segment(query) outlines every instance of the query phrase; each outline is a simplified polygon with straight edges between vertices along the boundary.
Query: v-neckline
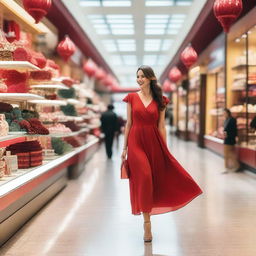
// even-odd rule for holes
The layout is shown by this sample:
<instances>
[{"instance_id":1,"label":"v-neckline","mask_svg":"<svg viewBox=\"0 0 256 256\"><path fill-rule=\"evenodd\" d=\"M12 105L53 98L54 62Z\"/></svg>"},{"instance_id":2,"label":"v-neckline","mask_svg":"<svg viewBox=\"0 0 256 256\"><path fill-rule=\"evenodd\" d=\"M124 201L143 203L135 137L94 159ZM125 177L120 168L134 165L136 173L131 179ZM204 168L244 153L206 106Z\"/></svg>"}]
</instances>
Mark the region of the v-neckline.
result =
<instances>
[{"instance_id":1,"label":"v-neckline","mask_svg":"<svg viewBox=\"0 0 256 256\"><path fill-rule=\"evenodd\" d=\"M139 94L138 93L137 91L136 93L137 95L145 109L146 109L150 106L153 101L153 97L152 99L148 105L146 107L142 100Z\"/></svg>"}]
</instances>

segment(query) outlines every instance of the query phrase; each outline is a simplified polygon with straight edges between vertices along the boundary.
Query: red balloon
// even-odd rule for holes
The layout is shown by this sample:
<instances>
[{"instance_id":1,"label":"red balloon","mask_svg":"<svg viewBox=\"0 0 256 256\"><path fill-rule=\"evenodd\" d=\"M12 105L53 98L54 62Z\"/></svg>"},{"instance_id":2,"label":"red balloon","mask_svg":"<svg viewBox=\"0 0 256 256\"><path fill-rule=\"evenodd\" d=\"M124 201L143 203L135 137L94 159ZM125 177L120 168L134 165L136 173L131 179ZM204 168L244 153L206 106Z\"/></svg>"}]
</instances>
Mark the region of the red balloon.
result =
<instances>
[{"instance_id":1,"label":"red balloon","mask_svg":"<svg viewBox=\"0 0 256 256\"><path fill-rule=\"evenodd\" d=\"M88 61L84 63L83 68L83 69L88 76L91 77L95 76L98 68L97 67L95 63L90 59Z\"/></svg>"},{"instance_id":2,"label":"red balloon","mask_svg":"<svg viewBox=\"0 0 256 256\"><path fill-rule=\"evenodd\" d=\"M198 56L196 52L192 46L190 45L186 47L181 54L181 60L186 67L189 68L197 61Z\"/></svg>"},{"instance_id":3,"label":"red balloon","mask_svg":"<svg viewBox=\"0 0 256 256\"><path fill-rule=\"evenodd\" d=\"M35 23L38 23L48 12L52 4L52 1L50 0L23 0L23 5L25 10L35 19Z\"/></svg>"},{"instance_id":4,"label":"red balloon","mask_svg":"<svg viewBox=\"0 0 256 256\"><path fill-rule=\"evenodd\" d=\"M173 67L170 71L169 74L169 78L172 82L176 83L177 82L182 78L182 74L178 68L177 67Z\"/></svg>"},{"instance_id":5,"label":"red balloon","mask_svg":"<svg viewBox=\"0 0 256 256\"><path fill-rule=\"evenodd\" d=\"M74 44L69 37L70 36L65 36L65 38L58 44L57 49L58 54L66 61L68 61L71 56L73 55L76 50L76 48Z\"/></svg>"},{"instance_id":6,"label":"red balloon","mask_svg":"<svg viewBox=\"0 0 256 256\"><path fill-rule=\"evenodd\" d=\"M215 0L213 8L215 16L221 24L225 32L228 33L231 26L236 19L237 19L241 12L243 8L242 0Z\"/></svg>"},{"instance_id":7,"label":"red balloon","mask_svg":"<svg viewBox=\"0 0 256 256\"><path fill-rule=\"evenodd\" d=\"M106 72L101 68L99 68L96 73L95 76L96 79L100 81L101 80L105 78L106 74Z\"/></svg>"}]
</instances>

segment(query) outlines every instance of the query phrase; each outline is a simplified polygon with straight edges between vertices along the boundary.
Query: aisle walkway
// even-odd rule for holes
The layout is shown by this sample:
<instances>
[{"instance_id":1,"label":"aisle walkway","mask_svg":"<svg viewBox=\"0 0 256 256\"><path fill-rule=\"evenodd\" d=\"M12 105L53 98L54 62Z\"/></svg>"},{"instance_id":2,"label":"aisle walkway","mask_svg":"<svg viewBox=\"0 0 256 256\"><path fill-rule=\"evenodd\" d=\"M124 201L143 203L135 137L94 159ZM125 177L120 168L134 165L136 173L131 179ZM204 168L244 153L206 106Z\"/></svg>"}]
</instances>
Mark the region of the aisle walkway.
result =
<instances>
[{"instance_id":1,"label":"aisle walkway","mask_svg":"<svg viewBox=\"0 0 256 256\"><path fill-rule=\"evenodd\" d=\"M255 176L247 173L240 173L224 175L220 174L223 169L223 159L209 151L200 149L193 143L186 143L171 137L169 145L172 152L200 185L204 191L203 195L196 199L186 207L175 212L157 216L153 216L152 221L154 239L152 245L144 245L142 238L142 216L131 216L130 211L128 183L119 179L119 167L120 163L119 152L115 144L115 153L112 160L106 160L103 146L87 164L86 170L78 180L69 182L69 185L29 222L11 239L1 249L0 255L17 256L138 256L154 255L159 256L256 256L256 239L256 180Z\"/></svg>"}]
</instances>

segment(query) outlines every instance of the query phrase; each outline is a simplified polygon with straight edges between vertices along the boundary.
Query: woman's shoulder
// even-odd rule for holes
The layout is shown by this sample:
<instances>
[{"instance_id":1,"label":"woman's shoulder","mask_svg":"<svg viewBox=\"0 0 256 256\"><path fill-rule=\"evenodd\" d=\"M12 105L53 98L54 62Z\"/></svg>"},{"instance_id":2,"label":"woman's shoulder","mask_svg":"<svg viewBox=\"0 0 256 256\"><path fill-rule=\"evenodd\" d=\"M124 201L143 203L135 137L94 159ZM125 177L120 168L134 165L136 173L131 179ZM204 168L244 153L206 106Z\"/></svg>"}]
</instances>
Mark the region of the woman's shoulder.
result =
<instances>
[{"instance_id":1,"label":"woman's shoulder","mask_svg":"<svg viewBox=\"0 0 256 256\"><path fill-rule=\"evenodd\" d=\"M124 102L129 102L130 104L136 92L131 92L127 94L123 99Z\"/></svg>"}]
</instances>

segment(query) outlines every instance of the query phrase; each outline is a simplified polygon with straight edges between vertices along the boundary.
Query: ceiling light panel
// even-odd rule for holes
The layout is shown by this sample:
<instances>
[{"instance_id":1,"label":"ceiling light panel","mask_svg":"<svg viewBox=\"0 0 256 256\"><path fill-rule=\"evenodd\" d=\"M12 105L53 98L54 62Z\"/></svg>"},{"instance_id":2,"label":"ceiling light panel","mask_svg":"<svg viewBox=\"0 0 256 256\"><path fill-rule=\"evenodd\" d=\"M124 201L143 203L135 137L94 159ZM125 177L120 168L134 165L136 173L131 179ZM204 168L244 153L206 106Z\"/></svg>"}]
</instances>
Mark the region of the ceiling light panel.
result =
<instances>
[{"instance_id":1,"label":"ceiling light panel","mask_svg":"<svg viewBox=\"0 0 256 256\"><path fill-rule=\"evenodd\" d=\"M143 59L143 63L144 65L155 66L157 61L157 55L144 55Z\"/></svg>"},{"instance_id":2,"label":"ceiling light panel","mask_svg":"<svg viewBox=\"0 0 256 256\"><path fill-rule=\"evenodd\" d=\"M123 62L120 55L112 55L111 58L111 62L114 64L112 65L118 66L123 65Z\"/></svg>"},{"instance_id":3,"label":"ceiling light panel","mask_svg":"<svg viewBox=\"0 0 256 256\"><path fill-rule=\"evenodd\" d=\"M134 55L123 55L122 57L124 65L132 66L136 66L137 64L137 57Z\"/></svg>"},{"instance_id":4,"label":"ceiling light panel","mask_svg":"<svg viewBox=\"0 0 256 256\"><path fill-rule=\"evenodd\" d=\"M170 48L173 42L173 40L169 39L164 39L163 41L161 50L164 51L168 51Z\"/></svg>"},{"instance_id":5,"label":"ceiling light panel","mask_svg":"<svg viewBox=\"0 0 256 256\"><path fill-rule=\"evenodd\" d=\"M144 50L147 51L160 51L161 44L162 40L160 39L146 39L144 43Z\"/></svg>"},{"instance_id":6,"label":"ceiling light panel","mask_svg":"<svg viewBox=\"0 0 256 256\"><path fill-rule=\"evenodd\" d=\"M135 40L133 39L119 39L117 40L118 50L121 51L136 51L136 47Z\"/></svg>"},{"instance_id":7,"label":"ceiling light panel","mask_svg":"<svg viewBox=\"0 0 256 256\"><path fill-rule=\"evenodd\" d=\"M192 4L193 0L158 0L160 1L154 0L145 0L145 5L148 6L176 6L174 5L183 6L188 6Z\"/></svg>"},{"instance_id":8,"label":"ceiling light panel","mask_svg":"<svg viewBox=\"0 0 256 256\"><path fill-rule=\"evenodd\" d=\"M102 42L107 51L111 52L115 52L118 51L116 44L114 40L108 39L110 40L102 40Z\"/></svg>"},{"instance_id":9,"label":"ceiling light panel","mask_svg":"<svg viewBox=\"0 0 256 256\"><path fill-rule=\"evenodd\" d=\"M161 35L165 34L166 29L170 16L171 15L146 15L145 20L145 34L148 35Z\"/></svg>"},{"instance_id":10,"label":"ceiling light panel","mask_svg":"<svg viewBox=\"0 0 256 256\"><path fill-rule=\"evenodd\" d=\"M85 6L98 7L102 6L107 7L127 7L131 6L131 0L80 0L80 6Z\"/></svg>"},{"instance_id":11,"label":"ceiling light panel","mask_svg":"<svg viewBox=\"0 0 256 256\"><path fill-rule=\"evenodd\" d=\"M164 65L167 61L167 59L168 59L166 55L159 55L157 60L156 65L160 66Z\"/></svg>"}]
</instances>

